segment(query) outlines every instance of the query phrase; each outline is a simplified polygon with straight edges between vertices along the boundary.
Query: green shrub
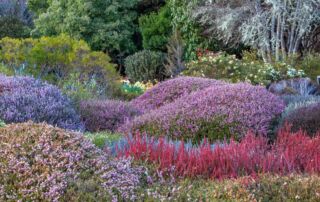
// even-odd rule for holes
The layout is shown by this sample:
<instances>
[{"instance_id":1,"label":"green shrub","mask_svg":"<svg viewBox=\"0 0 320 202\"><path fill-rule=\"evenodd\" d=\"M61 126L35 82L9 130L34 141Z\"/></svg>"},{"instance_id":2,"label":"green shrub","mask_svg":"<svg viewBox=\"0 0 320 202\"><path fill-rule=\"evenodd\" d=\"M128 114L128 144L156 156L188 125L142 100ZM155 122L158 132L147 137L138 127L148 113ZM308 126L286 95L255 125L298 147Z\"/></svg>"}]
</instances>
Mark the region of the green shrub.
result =
<instances>
[{"instance_id":1,"label":"green shrub","mask_svg":"<svg viewBox=\"0 0 320 202\"><path fill-rule=\"evenodd\" d=\"M301 69L303 69L306 73L307 76L313 80L315 80L320 74L320 53L316 54L310 54L304 57L302 61L301 61L299 65Z\"/></svg>"},{"instance_id":2,"label":"green shrub","mask_svg":"<svg viewBox=\"0 0 320 202\"><path fill-rule=\"evenodd\" d=\"M4 121L0 119L0 127L4 127L6 125Z\"/></svg>"},{"instance_id":3,"label":"green shrub","mask_svg":"<svg viewBox=\"0 0 320 202\"><path fill-rule=\"evenodd\" d=\"M161 52L156 52L148 50L145 50L138 52L126 58L125 61L126 73L130 80L135 81L133 82L140 81L147 82L151 80L163 80L165 77L165 69L164 64L165 58L165 54Z\"/></svg>"},{"instance_id":4,"label":"green shrub","mask_svg":"<svg viewBox=\"0 0 320 202\"><path fill-rule=\"evenodd\" d=\"M14 71L3 64L0 63L0 74L4 74L5 75L10 76L14 75Z\"/></svg>"},{"instance_id":5,"label":"green shrub","mask_svg":"<svg viewBox=\"0 0 320 202\"><path fill-rule=\"evenodd\" d=\"M143 47L144 49L155 50L165 51L166 49L166 44L168 43L168 39L172 31L171 20L171 15L170 8L168 6L162 7L158 13L154 12L151 13L147 15L144 15L139 18L139 25L143 40Z\"/></svg>"},{"instance_id":6,"label":"green shrub","mask_svg":"<svg viewBox=\"0 0 320 202\"><path fill-rule=\"evenodd\" d=\"M92 141L93 144L102 149L106 144L111 144L116 141L118 141L121 137L121 135L119 134L107 132L100 132L98 133L87 133L86 132L85 137Z\"/></svg>"},{"instance_id":7,"label":"green shrub","mask_svg":"<svg viewBox=\"0 0 320 202\"><path fill-rule=\"evenodd\" d=\"M230 55L223 53L213 53L209 52L199 57L198 61L193 61L187 64L187 69L181 74L191 76L204 77L216 79L222 79L230 81L236 83L241 81L245 81L254 84L261 84L265 85L275 81L305 76L304 71L295 69L295 68L285 63L277 63L273 64L265 63L257 58L254 53L245 52L242 60L237 59L235 55Z\"/></svg>"},{"instance_id":8,"label":"green shrub","mask_svg":"<svg viewBox=\"0 0 320 202\"><path fill-rule=\"evenodd\" d=\"M59 84L64 85L61 81L70 79L70 74L77 73L78 78L73 78L71 79L81 80L83 86L86 80L90 82L93 78L97 83L97 86L103 89L107 89L106 92L111 93L116 90L119 77L115 69L115 65L111 63L111 58L102 52L91 51L87 43L81 40L76 40L66 35L60 35L55 37L42 37L38 39L18 39L4 38L0 40L0 61L8 67L12 71L20 75L31 74L36 77L46 80L53 84Z\"/></svg>"}]
</instances>

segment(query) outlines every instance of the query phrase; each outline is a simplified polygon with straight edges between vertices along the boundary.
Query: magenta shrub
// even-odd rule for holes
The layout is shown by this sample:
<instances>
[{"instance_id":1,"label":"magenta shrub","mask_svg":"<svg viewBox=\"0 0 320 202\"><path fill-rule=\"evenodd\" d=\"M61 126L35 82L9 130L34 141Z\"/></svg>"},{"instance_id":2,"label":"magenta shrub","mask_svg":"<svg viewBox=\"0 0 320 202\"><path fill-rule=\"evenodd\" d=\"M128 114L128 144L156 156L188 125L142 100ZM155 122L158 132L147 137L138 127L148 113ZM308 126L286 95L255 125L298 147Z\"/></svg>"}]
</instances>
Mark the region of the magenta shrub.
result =
<instances>
[{"instance_id":1,"label":"magenta shrub","mask_svg":"<svg viewBox=\"0 0 320 202\"><path fill-rule=\"evenodd\" d=\"M0 119L4 120L7 123L16 123L25 122L30 120L38 123L43 122L66 129L82 131L84 127L80 120L80 116L77 114L68 98L62 94L58 88L30 77L9 77L0 75Z\"/></svg>"},{"instance_id":2,"label":"magenta shrub","mask_svg":"<svg viewBox=\"0 0 320 202\"><path fill-rule=\"evenodd\" d=\"M132 132L139 131L158 136L167 135L179 139L196 139L201 140L204 136L211 140L219 139L223 138L223 134L227 134L234 135L236 138L240 138L250 130L256 134L267 135L271 122L274 118L281 114L285 107L285 105L279 97L270 93L264 87L257 87L244 83L237 84L215 85L182 97L174 102L166 105L136 118L133 121L122 126L121 130L125 132Z\"/></svg>"},{"instance_id":3,"label":"magenta shrub","mask_svg":"<svg viewBox=\"0 0 320 202\"><path fill-rule=\"evenodd\" d=\"M170 103L181 97L189 94L195 91L203 89L212 85L220 85L225 84L225 82L211 79L198 78L194 77L179 77L177 78L168 80L160 83L139 97L135 99L131 102L134 106L141 110L145 112L158 108L162 106Z\"/></svg>"},{"instance_id":4,"label":"magenta shrub","mask_svg":"<svg viewBox=\"0 0 320 202\"><path fill-rule=\"evenodd\" d=\"M131 120L134 116L142 114L137 109L130 104L126 102L113 100L92 100L90 101L85 101L80 104L80 112L82 120L85 124L86 130L93 132L108 130L114 132L119 126L127 121Z\"/></svg>"}]
</instances>

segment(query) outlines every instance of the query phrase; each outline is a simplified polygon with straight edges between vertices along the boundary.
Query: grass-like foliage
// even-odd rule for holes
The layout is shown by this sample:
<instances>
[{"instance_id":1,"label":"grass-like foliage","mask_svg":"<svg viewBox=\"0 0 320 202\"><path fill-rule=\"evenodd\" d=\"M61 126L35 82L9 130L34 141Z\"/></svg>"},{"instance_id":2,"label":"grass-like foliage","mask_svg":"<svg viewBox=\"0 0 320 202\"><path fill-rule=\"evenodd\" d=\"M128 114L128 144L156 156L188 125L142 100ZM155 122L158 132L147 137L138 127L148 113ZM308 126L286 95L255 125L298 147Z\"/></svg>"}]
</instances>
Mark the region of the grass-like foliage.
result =
<instances>
[{"instance_id":1,"label":"grass-like foliage","mask_svg":"<svg viewBox=\"0 0 320 202\"><path fill-rule=\"evenodd\" d=\"M180 177L203 178L211 179L212 178L224 179L250 175L255 176L262 173L270 173L284 175L295 173L320 173L319 155L320 149L320 134L313 138L308 137L305 132L300 131L296 133L291 133L289 126L279 131L277 140L272 145L268 144L268 139L262 136L256 136L249 132L239 143L233 140L213 147L206 141L197 148L186 148L184 143L177 148L175 144L166 140L165 138L156 139L137 134L134 138L128 138L129 145L118 151L120 156L133 157L137 160L141 160L145 162L156 164L159 169L164 172L170 171L176 176Z\"/></svg>"}]
</instances>

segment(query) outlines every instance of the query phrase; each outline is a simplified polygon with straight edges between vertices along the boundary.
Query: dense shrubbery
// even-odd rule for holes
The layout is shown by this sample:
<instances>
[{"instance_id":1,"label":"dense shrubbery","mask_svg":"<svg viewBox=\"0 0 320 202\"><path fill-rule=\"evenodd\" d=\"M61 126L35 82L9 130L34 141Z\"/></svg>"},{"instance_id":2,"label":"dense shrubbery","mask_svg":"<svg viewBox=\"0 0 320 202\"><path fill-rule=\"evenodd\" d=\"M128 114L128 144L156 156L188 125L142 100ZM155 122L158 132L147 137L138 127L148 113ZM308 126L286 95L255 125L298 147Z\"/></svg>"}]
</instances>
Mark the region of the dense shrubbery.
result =
<instances>
[{"instance_id":1,"label":"dense shrubbery","mask_svg":"<svg viewBox=\"0 0 320 202\"><path fill-rule=\"evenodd\" d=\"M29 77L8 77L0 75L0 118L4 120L7 123L12 123L23 122L31 120L35 122L46 122L49 124L57 126L62 128L74 130L83 130L83 125L80 120L80 119L70 102L68 98L63 95L57 87L50 85Z\"/></svg>"},{"instance_id":2,"label":"dense shrubbery","mask_svg":"<svg viewBox=\"0 0 320 202\"><path fill-rule=\"evenodd\" d=\"M81 134L75 133L70 133L54 127L43 124L22 123L24 124L10 125L0 129L0 201L12 201L58 201L95 200L110 201L117 198L121 199L134 200L135 196L134 191L140 183L141 174L144 171L140 168L132 168L130 164L130 160L121 160L113 161L104 153L87 140Z\"/></svg>"},{"instance_id":3,"label":"dense shrubbery","mask_svg":"<svg viewBox=\"0 0 320 202\"><path fill-rule=\"evenodd\" d=\"M31 74L38 78L44 79L54 84L61 84L61 80L69 79L69 75L72 73L77 73L80 81L85 82L85 78L90 77L86 80L90 80L94 79L97 84L106 93L111 94L115 87L118 76L115 70L115 66L110 61L110 57L102 52L93 52L83 40L79 41L65 35L61 35L56 37L42 37L39 39L18 39L4 38L0 40L0 60L18 75Z\"/></svg>"},{"instance_id":4,"label":"dense shrubbery","mask_svg":"<svg viewBox=\"0 0 320 202\"><path fill-rule=\"evenodd\" d=\"M249 84L239 84L215 85L182 97L171 103L136 118L132 122L121 127L125 131L135 131L146 132L151 135L161 136L168 135L174 138L200 140L206 136L209 140L222 139L226 136L234 135L236 138L240 138L247 133L248 130L252 130L255 133L267 135L269 131L271 122L283 111L285 106L282 100L276 96L270 93L262 87L256 87Z\"/></svg>"},{"instance_id":5,"label":"dense shrubbery","mask_svg":"<svg viewBox=\"0 0 320 202\"><path fill-rule=\"evenodd\" d=\"M221 85L225 84L224 82L210 79L199 78L187 77L179 77L177 78L168 80L160 83L136 99L130 102L135 106L141 110L146 112L160 107L170 103L181 97L189 94L195 91L204 89L212 85Z\"/></svg>"},{"instance_id":6,"label":"dense shrubbery","mask_svg":"<svg viewBox=\"0 0 320 202\"><path fill-rule=\"evenodd\" d=\"M101 101L95 100L90 101L85 101L80 104L80 111L81 117L85 125L86 129L92 132L107 130L111 131L115 131L120 125L126 123L124 122L131 120L135 116L140 114L140 111L128 103L120 101L110 100Z\"/></svg>"},{"instance_id":7,"label":"dense shrubbery","mask_svg":"<svg viewBox=\"0 0 320 202\"><path fill-rule=\"evenodd\" d=\"M262 136L256 136L249 132L239 143L233 140L213 147L206 141L196 148L187 148L181 143L177 150L176 144L169 142L163 137L158 141L138 134L134 137L128 139L129 145L118 152L120 156L134 157L137 160L156 164L160 170L169 175L171 171L175 176L197 178L216 178L220 179L251 175L255 176L262 173L269 173L285 175L295 173L299 173L320 174L319 156L320 148L320 134L313 138L308 137L304 132L291 133L289 128L283 128L278 134L277 139L272 145L268 144L268 139Z\"/></svg>"},{"instance_id":8,"label":"dense shrubbery","mask_svg":"<svg viewBox=\"0 0 320 202\"><path fill-rule=\"evenodd\" d=\"M255 84L268 84L271 82L286 79L304 76L304 72L301 70L297 70L293 67L285 63L278 63L272 64L265 63L257 58L256 59L255 53L246 52L242 60L237 59L235 55L228 55L224 53L216 53L209 52L205 53L200 53L198 61L193 61L187 64L187 69L183 73L183 75L203 77L211 78L216 79L224 79L232 82L236 82L245 81Z\"/></svg>"},{"instance_id":9,"label":"dense shrubbery","mask_svg":"<svg viewBox=\"0 0 320 202\"><path fill-rule=\"evenodd\" d=\"M125 60L126 73L130 80L134 81L134 82L138 81L142 81L146 82L154 80L162 80L166 77L165 72L164 61L165 63L165 54L161 52L156 52L147 50L143 50L143 51L138 52L133 55L127 57Z\"/></svg>"},{"instance_id":10,"label":"dense shrubbery","mask_svg":"<svg viewBox=\"0 0 320 202\"><path fill-rule=\"evenodd\" d=\"M290 112L290 110L283 118L283 123L287 123L291 125L292 125L292 129L293 131L297 131L301 129L306 131L310 136L314 136L320 129L320 104L319 99L313 103L307 104L304 106L298 107L297 109Z\"/></svg>"}]
</instances>

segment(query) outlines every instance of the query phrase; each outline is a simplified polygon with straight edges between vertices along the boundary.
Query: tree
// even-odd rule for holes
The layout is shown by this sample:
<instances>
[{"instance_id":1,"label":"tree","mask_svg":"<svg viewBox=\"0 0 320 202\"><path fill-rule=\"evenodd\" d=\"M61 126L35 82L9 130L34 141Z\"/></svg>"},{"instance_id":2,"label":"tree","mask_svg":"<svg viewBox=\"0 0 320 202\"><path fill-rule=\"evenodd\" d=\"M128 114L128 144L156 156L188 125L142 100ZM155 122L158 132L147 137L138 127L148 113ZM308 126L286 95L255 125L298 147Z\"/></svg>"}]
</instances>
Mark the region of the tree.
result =
<instances>
[{"instance_id":1,"label":"tree","mask_svg":"<svg viewBox=\"0 0 320 202\"><path fill-rule=\"evenodd\" d=\"M33 26L32 17L27 8L25 0L2 0L0 6L0 38L8 37L21 38L29 36L30 31L32 24Z\"/></svg>"},{"instance_id":2,"label":"tree","mask_svg":"<svg viewBox=\"0 0 320 202\"><path fill-rule=\"evenodd\" d=\"M308 39L311 33L320 26L320 0L253 0L233 0L231 1L219 0L207 1L194 10L193 16L206 28L206 32L222 40L226 43L233 45L242 42L254 48L258 49L264 60L268 62L284 60L288 57L299 53Z\"/></svg>"},{"instance_id":3,"label":"tree","mask_svg":"<svg viewBox=\"0 0 320 202\"><path fill-rule=\"evenodd\" d=\"M141 16L139 19L139 25L143 40L143 48L146 49L164 51L166 50L166 46L168 42L168 38L169 38L172 32L171 20L171 15L170 8L167 6L160 8L159 12L153 12L149 14Z\"/></svg>"},{"instance_id":4,"label":"tree","mask_svg":"<svg viewBox=\"0 0 320 202\"><path fill-rule=\"evenodd\" d=\"M134 42L134 36L138 29L136 21L137 15L135 9L139 1L140 0L123 0L119 1L113 0L54 0L48 1L49 5L45 12L39 14L38 18L35 21L35 28L33 31L33 35L56 35L62 33L66 33L75 38L82 39L88 42L91 47L95 50L101 50L108 53L116 60L117 60L120 64L124 57L132 53L136 50L136 46Z\"/></svg>"}]
</instances>

